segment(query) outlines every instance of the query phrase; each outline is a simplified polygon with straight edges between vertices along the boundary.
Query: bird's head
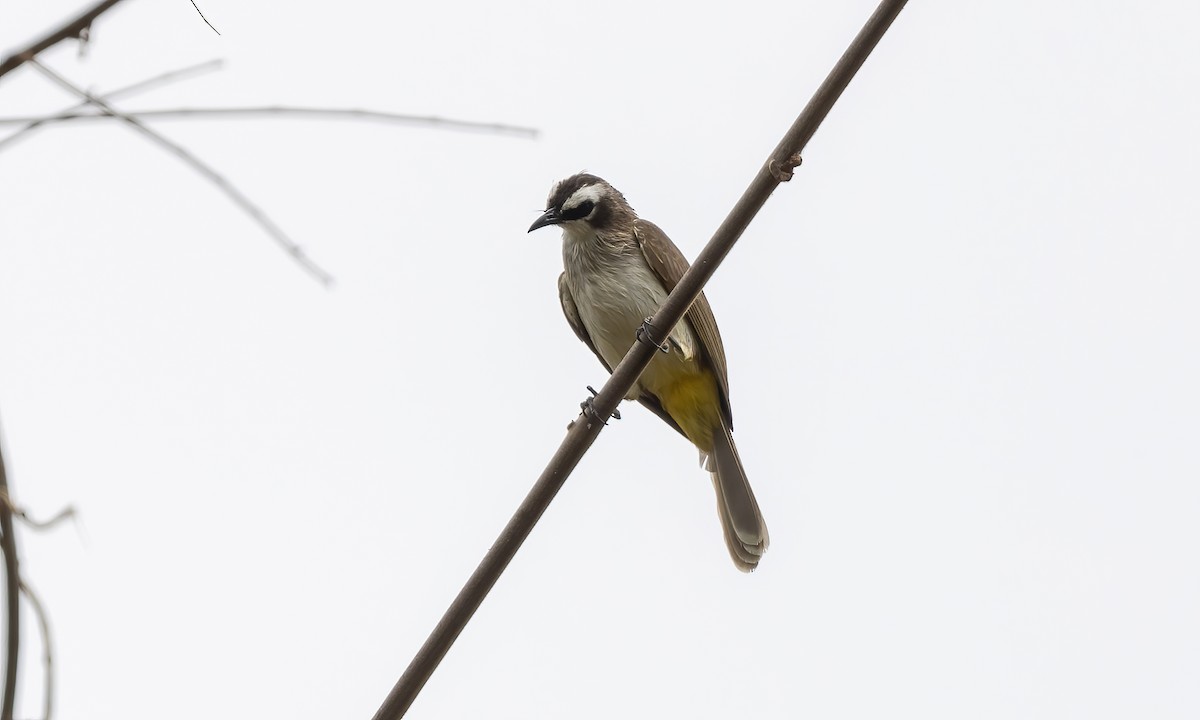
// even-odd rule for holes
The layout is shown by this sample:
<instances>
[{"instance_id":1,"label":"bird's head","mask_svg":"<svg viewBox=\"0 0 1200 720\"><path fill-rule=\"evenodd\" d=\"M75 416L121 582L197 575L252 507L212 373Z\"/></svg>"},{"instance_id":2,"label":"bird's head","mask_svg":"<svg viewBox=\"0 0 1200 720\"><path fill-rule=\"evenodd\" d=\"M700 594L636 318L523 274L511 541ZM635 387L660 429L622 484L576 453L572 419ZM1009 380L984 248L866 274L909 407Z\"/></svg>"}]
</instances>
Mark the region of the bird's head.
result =
<instances>
[{"instance_id":1,"label":"bird's head","mask_svg":"<svg viewBox=\"0 0 1200 720\"><path fill-rule=\"evenodd\" d=\"M562 225L566 229L589 229L598 235L632 223L636 215L621 193L599 177L585 173L580 173L557 182L550 191L545 212L530 226L529 232L550 225Z\"/></svg>"}]
</instances>

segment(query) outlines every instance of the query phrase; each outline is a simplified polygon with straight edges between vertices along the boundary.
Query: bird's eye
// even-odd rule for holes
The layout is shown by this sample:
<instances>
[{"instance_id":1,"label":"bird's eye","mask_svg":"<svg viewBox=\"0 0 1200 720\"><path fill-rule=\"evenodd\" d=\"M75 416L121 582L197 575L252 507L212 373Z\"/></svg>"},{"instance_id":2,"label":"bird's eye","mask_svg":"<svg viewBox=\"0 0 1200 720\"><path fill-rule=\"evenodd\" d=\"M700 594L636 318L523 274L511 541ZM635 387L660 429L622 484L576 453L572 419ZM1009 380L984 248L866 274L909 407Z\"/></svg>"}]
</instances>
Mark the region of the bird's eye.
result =
<instances>
[{"instance_id":1,"label":"bird's eye","mask_svg":"<svg viewBox=\"0 0 1200 720\"><path fill-rule=\"evenodd\" d=\"M575 220L587 217L592 211L595 205L592 200L584 200L576 206L564 211L561 216L563 220Z\"/></svg>"}]
</instances>

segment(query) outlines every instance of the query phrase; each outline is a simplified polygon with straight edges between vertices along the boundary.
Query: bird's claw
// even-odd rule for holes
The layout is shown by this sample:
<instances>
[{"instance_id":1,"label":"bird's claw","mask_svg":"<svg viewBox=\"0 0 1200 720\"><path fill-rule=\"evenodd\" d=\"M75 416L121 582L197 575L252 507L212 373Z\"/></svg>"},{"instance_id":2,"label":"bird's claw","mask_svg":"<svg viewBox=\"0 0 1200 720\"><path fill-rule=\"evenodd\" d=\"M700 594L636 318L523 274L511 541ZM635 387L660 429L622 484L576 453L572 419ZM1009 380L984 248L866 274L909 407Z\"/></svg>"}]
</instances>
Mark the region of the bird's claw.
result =
<instances>
[{"instance_id":1,"label":"bird's claw","mask_svg":"<svg viewBox=\"0 0 1200 720\"><path fill-rule=\"evenodd\" d=\"M669 347L666 342L660 343L656 342L651 335L651 331L653 327L651 323L652 317L646 317L638 328L635 334L637 340L643 342L650 344L662 352L665 353L669 352Z\"/></svg>"},{"instance_id":2,"label":"bird's claw","mask_svg":"<svg viewBox=\"0 0 1200 720\"><path fill-rule=\"evenodd\" d=\"M587 389L592 395L579 404L583 415L600 421L607 426L607 419L602 419L594 406L594 399L598 392L591 386L587 386ZM611 415L612 419L621 420L621 415L619 409L614 409ZM568 426L568 428L572 427L574 423Z\"/></svg>"}]
</instances>

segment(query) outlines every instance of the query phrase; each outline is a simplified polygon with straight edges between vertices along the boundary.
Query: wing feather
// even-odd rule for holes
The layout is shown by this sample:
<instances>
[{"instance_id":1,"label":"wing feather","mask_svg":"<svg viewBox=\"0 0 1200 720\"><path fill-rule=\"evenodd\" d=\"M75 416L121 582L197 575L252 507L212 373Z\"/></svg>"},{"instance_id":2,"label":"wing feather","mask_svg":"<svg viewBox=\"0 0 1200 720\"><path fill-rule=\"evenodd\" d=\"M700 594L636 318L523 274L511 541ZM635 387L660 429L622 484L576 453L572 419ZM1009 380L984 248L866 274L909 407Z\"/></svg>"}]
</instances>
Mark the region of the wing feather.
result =
<instances>
[{"instance_id":1,"label":"wing feather","mask_svg":"<svg viewBox=\"0 0 1200 720\"><path fill-rule=\"evenodd\" d=\"M702 355L716 375L720 387L724 414L731 429L732 425L726 359L722 341L712 309L706 297L702 292L685 315L684 321L689 323L700 344ZM689 262L678 248L660 228L649 221L638 219L634 224L634 235L649 265L669 292L673 290L690 266Z\"/></svg>"},{"instance_id":2,"label":"wing feather","mask_svg":"<svg viewBox=\"0 0 1200 720\"><path fill-rule=\"evenodd\" d=\"M583 323L576 304L568 286L565 271L558 278L558 290L563 311L569 325L580 340L584 342L611 374L612 369L607 363L596 347Z\"/></svg>"}]
</instances>

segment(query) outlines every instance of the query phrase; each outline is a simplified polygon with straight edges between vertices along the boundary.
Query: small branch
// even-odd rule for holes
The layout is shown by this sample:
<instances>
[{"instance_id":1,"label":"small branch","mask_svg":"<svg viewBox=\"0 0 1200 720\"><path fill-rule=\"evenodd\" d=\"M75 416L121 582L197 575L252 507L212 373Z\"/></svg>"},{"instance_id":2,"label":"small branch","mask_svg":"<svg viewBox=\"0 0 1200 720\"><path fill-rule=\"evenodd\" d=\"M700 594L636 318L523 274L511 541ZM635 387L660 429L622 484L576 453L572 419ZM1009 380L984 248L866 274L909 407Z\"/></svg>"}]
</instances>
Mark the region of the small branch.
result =
<instances>
[{"instance_id":1,"label":"small branch","mask_svg":"<svg viewBox=\"0 0 1200 720\"><path fill-rule=\"evenodd\" d=\"M533 128L496 123L485 123L430 116L421 116L353 108L344 109L289 106L259 106L239 108L184 108L130 111L126 111L128 115L144 120L151 119L173 119L201 117L218 117L246 119L274 118L279 117L366 120L452 130L512 135L530 138L538 138L539 131ZM84 120L111 119L109 114L98 112L86 112L73 108L57 115L45 117L26 116L0 117L0 125L27 123L45 123Z\"/></svg>"},{"instance_id":2,"label":"small branch","mask_svg":"<svg viewBox=\"0 0 1200 720\"><path fill-rule=\"evenodd\" d=\"M99 97L107 102L116 98L136 94L166 84L220 69L224 63L219 58L206 62L163 73L105 93ZM82 115L78 111L89 106L89 101L83 101L54 115L23 118L0 124L12 124L27 123L21 128L0 140L0 150L19 138L43 125L73 118ZM89 116L109 117L99 113L88 113Z\"/></svg>"},{"instance_id":3,"label":"small branch","mask_svg":"<svg viewBox=\"0 0 1200 720\"><path fill-rule=\"evenodd\" d=\"M52 529L66 519L75 519L77 516L74 506L67 506L47 520L41 521L36 520L30 517L24 509L18 508L14 508L13 512L15 516L20 518L26 526L39 531L48 530Z\"/></svg>"},{"instance_id":4,"label":"small branch","mask_svg":"<svg viewBox=\"0 0 1200 720\"><path fill-rule=\"evenodd\" d=\"M27 511L15 504L9 496L6 488L0 488L0 503L14 516L21 519L29 528L36 530L49 530L64 520L76 517L76 512L73 506L68 505L48 520L42 521L35 520L28 515Z\"/></svg>"},{"instance_id":5,"label":"small branch","mask_svg":"<svg viewBox=\"0 0 1200 720\"><path fill-rule=\"evenodd\" d=\"M55 685L55 679L53 659L53 645L51 631L47 613L39 597L28 583L22 580L20 588L34 612L41 636L43 650L44 684L43 715L41 720L51 720L52 716Z\"/></svg>"},{"instance_id":6,"label":"small branch","mask_svg":"<svg viewBox=\"0 0 1200 720\"><path fill-rule=\"evenodd\" d=\"M800 161L800 153L841 94L905 4L906 0L883 0L756 175L733 209L649 322L655 328L674 328L767 199ZM538 480L377 711L374 720L395 720L403 716L517 551L577 464L599 435L604 422L575 422ZM592 402L597 417L609 417L651 360L656 350L650 343L635 342Z\"/></svg>"},{"instance_id":7,"label":"small branch","mask_svg":"<svg viewBox=\"0 0 1200 720\"><path fill-rule=\"evenodd\" d=\"M236 205L261 226L273 240L307 272L324 285L329 286L333 281L332 276L308 257L300 246L293 241L256 205L221 174L184 148L151 129L135 118L115 109L105 101L90 94L36 60L30 59L29 63L53 81L97 107L106 114L120 119L137 131L174 154L215 185Z\"/></svg>"},{"instance_id":8,"label":"small branch","mask_svg":"<svg viewBox=\"0 0 1200 720\"><path fill-rule=\"evenodd\" d=\"M32 59L38 54L61 41L73 38L78 38L86 34L94 20L101 14L116 4L121 0L103 0L62 26L49 32L44 36L23 49L12 54L0 61L0 77Z\"/></svg>"},{"instance_id":9,"label":"small branch","mask_svg":"<svg viewBox=\"0 0 1200 720\"><path fill-rule=\"evenodd\" d=\"M20 582L17 550L12 513L7 503L0 503L0 546L3 552L5 565L6 648L5 673L2 702L0 700L0 720L13 720L13 713L18 676L20 631L19 598ZM3 455L3 444L0 440L0 491L7 497L9 493L9 487Z\"/></svg>"},{"instance_id":10,"label":"small branch","mask_svg":"<svg viewBox=\"0 0 1200 720\"><path fill-rule=\"evenodd\" d=\"M225 61L219 57L209 60L162 73L113 90L103 94L102 97L106 102L114 99L142 93L154 88L192 78L222 69ZM87 106L88 102L82 102L77 107Z\"/></svg>"},{"instance_id":11,"label":"small branch","mask_svg":"<svg viewBox=\"0 0 1200 720\"><path fill-rule=\"evenodd\" d=\"M218 35L221 33L209 22L200 9L196 3L195 0L191 0L191 3L204 22Z\"/></svg>"}]
</instances>

